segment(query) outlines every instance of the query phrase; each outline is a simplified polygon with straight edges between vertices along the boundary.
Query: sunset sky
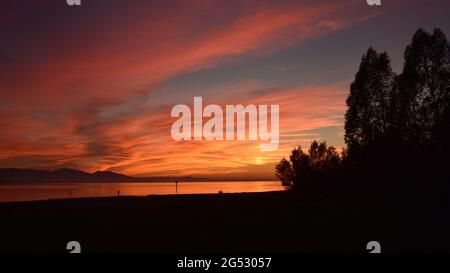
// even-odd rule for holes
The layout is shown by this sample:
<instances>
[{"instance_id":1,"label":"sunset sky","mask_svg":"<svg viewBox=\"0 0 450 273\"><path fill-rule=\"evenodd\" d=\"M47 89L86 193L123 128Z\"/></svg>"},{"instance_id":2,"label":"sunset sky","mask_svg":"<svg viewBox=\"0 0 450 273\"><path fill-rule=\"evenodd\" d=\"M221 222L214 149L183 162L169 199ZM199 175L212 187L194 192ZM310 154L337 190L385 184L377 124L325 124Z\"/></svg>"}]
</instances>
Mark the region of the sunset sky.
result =
<instances>
[{"instance_id":1,"label":"sunset sky","mask_svg":"<svg viewBox=\"0 0 450 273\"><path fill-rule=\"evenodd\" d=\"M384 0L381 7L369 7L365 0L341 1L336 0L282 1L246 0L216 1L82 0L81 7L69 7L64 0L35 0L31 1L0 1L0 168L31 168L44 169L73 168L87 171L106 170L137 176L184 176L232 178L272 178L274 165L297 145L305 147L314 139L323 140L339 148L343 147L345 100L362 56L370 45L379 51L388 51L392 59L394 70L400 73L403 52L417 28L421 27L429 31L438 26L448 35L450 30L450 1ZM169 133L175 118L170 118L170 109L177 104L192 105L194 96L202 96L204 104L280 104L280 147L275 151L261 152L259 141L174 141Z\"/></svg>"}]
</instances>

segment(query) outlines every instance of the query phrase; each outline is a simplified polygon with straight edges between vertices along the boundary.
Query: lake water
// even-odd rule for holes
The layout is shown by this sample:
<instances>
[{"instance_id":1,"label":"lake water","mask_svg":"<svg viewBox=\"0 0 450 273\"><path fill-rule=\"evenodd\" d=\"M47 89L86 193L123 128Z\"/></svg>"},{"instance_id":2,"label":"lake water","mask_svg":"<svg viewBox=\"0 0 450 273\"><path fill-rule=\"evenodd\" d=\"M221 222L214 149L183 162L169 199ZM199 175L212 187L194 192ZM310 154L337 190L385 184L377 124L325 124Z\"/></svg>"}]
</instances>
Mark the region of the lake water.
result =
<instances>
[{"instance_id":1,"label":"lake water","mask_svg":"<svg viewBox=\"0 0 450 273\"><path fill-rule=\"evenodd\" d=\"M120 191L120 196L142 196L156 194L160 195L176 193L176 187L174 182L149 182L131 183L127 182L121 183L100 183L95 183L0 183L0 202L40 200L67 198L92 197L117 196L117 191ZM252 192L259 192L283 190L280 181L247 181L243 182L178 182L178 194L195 194L218 193L220 189L225 193Z\"/></svg>"}]
</instances>

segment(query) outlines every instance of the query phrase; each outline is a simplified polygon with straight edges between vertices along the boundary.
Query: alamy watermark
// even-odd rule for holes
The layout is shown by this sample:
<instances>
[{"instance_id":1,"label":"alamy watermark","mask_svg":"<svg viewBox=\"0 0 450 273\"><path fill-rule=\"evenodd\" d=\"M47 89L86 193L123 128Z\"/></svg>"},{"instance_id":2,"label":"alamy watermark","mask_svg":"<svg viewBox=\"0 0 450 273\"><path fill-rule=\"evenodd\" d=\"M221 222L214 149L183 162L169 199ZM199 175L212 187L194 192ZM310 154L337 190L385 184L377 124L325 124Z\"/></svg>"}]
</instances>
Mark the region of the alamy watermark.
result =
<instances>
[{"instance_id":1,"label":"alamy watermark","mask_svg":"<svg viewBox=\"0 0 450 273\"><path fill-rule=\"evenodd\" d=\"M242 105L226 105L224 112L221 106L213 104L208 105L203 108L203 101L202 97L194 97L194 105L193 116L189 106L181 104L174 106L171 111L171 117L179 117L172 125L171 132L172 138L177 141L186 140L205 140L209 141L218 140L248 140L253 141L260 140L267 143L262 143L260 147L262 151L272 151L277 149L279 144L279 105L255 105L251 104L246 106ZM210 118L204 125L203 118ZM270 129L268 125L269 113L270 115ZM225 115L225 131L224 128L224 113ZM248 126L246 122L248 116ZM248 132L245 130L248 127Z\"/></svg>"},{"instance_id":2,"label":"alamy watermark","mask_svg":"<svg viewBox=\"0 0 450 273\"><path fill-rule=\"evenodd\" d=\"M81 6L81 0L66 0L66 3L70 6Z\"/></svg>"},{"instance_id":3,"label":"alamy watermark","mask_svg":"<svg viewBox=\"0 0 450 273\"><path fill-rule=\"evenodd\" d=\"M366 0L366 3L370 6L381 6L381 0Z\"/></svg>"}]
</instances>

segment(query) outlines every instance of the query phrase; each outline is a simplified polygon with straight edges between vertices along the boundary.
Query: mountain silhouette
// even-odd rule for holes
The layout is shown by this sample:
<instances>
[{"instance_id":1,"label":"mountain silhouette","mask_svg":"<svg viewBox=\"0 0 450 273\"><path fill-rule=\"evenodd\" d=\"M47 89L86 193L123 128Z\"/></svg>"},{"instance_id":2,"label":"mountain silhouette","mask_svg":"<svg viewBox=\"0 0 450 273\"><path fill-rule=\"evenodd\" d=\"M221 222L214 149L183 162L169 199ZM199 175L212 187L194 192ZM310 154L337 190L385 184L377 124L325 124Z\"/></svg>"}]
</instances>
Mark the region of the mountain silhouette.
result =
<instances>
[{"instance_id":1,"label":"mountain silhouette","mask_svg":"<svg viewBox=\"0 0 450 273\"><path fill-rule=\"evenodd\" d=\"M98 171L91 173L73 169L63 168L51 171L44 170L9 168L0 169L0 183L3 182L165 182L178 181L182 182L195 181L207 181L207 179L190 177L172 177L168 176L160 177L133 177L109 171Z\"/></svg>"}]
</instances>

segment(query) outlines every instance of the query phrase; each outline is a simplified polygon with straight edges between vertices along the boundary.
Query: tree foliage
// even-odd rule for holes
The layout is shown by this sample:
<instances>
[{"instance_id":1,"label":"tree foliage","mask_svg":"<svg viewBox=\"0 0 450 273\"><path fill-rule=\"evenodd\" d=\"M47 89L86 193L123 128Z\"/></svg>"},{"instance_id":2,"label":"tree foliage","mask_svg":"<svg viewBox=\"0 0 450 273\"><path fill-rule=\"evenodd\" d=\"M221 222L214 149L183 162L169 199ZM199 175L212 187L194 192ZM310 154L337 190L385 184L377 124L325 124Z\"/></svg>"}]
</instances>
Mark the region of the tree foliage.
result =
<instances>
[{"instance_id":1,"label":"tree foliage","mask_svg":"<svg viewBox=\"0 0 450 273\"><path fill-rule=\"evenodd\" d=\"M394 118L398 99L395 79L396 75L392 71L388 54L384 53L378 54L373 48L369 48L367 52L363 57L358 71L355 78L350 88L350 94L347 100L348 109L345 118L345 140L348 145L350 152L356 149L360 149L369 144L377 141L383 136L392 132L396 124Z\"/></svg>"},{"instance_id":2,"label":"tree foliage","mask_svg":"<svg viewBox=\"0 0 450 273\"><path fill-rule=\"evenodd\" d=\"M303 152L301 146L299 146L293 150L290 156L290 161L283 158L277 166L276 164L276 174L286 188L295 190L295 191L303 193L311 193L315 187L312 183L314 181L318 184L320 180L333 176L338 172L341 160L339 154L333 146L327 146L326 142L321 142L313 141L310 146L308 153Z\"/></svg>"}]
</instances>

